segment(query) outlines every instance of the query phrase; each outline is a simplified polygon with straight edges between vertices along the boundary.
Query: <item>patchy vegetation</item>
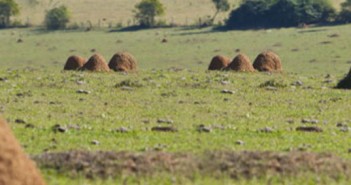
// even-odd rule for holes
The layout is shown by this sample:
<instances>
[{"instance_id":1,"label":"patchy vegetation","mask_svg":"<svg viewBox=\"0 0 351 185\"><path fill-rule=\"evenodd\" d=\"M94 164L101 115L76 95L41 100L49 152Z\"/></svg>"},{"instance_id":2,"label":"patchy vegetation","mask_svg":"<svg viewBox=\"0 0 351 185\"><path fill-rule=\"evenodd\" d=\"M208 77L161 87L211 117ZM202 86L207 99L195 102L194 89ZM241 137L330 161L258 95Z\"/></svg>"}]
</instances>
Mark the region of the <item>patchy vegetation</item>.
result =
<instances>
[{"instance_id":1,"label":"patchy vegetation","mask_svg":"<svg viewBox=\"0 0 351 185\"><path fill-rule=\"evenodd\" d=\"M76 177L82 175L88 178L113 178L125 176L135 176L139 177L152 176L169 173L175 176L181 176L189 178L193 178L198 175L215 178L224 177L229 177L234 179L247 178L245 179L260 178L271 176L299 177L307 174L311 174L328 177L335 179L348 177L351 172L351 162L343 160L331 154L320 154L305 152L288 152L284 153L270 152L263 152L245 151L241 152L223 151L213 151L202 154L170 153L162 152L152 152L140 153L99 151L95 152L81 151L68 151L70 152L50 153L34 156L34 160L45 169L53 169L61 173Z\"/></svg>"}]
</instances>

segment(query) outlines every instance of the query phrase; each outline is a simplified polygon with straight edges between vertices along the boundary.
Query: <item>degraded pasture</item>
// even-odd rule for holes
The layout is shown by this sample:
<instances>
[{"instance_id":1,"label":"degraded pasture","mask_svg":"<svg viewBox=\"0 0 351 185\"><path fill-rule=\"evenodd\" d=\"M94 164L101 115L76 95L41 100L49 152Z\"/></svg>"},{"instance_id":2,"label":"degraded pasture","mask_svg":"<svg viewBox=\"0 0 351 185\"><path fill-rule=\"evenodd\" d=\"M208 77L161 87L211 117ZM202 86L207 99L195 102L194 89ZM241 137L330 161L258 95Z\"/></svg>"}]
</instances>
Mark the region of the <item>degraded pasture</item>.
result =
<instances>
[{"instance_id":1,"label":"degraded pasture","mask_svg":"<svg viewBox=\"0 0 351 185\"><path fill-rule=\"evenodd\" d=\"M44 32L26 29L1 30L0 60L2 65L0 71L0 111L9 122L17 137L27 153L36 156L46 152L64 152L70 150L128 152L146 152L163 151L171 154L179 152L196 156L208 151L269 151L281 153L301 151L316 153L330 153L350 161L350 130L351 118L349 114L351 102L348 91L333 88L350 68L348 46L350 36L349 25L331 27L319 27L304 29L296 29L214 32L208 29L190 30L181 28L167 29L154 29L135 32L114 32L102 31L82 32L74 31ZM214 55L221 54L233 57L240 51L247 54L252 60L261 52L268 49L274 50L282 60L284 73L237 73L230 71L207 72L207 66ZM127 51L133 54L138 61L138 72L128 74L112 72L102 73L75 71L62 71L67 57L76 54L87 58L96 52L101 53L108 61L115 52ZM43 171L49 184L80 184L84 182L91 184L104 184L100 180L92 181L82 178L70 179L53 169L42 167ZM199 180L194 173L195 177L179 182L208 184L222 182L217 179ZM337 183L337 177L324 181L324 177L311 172L312 181L320 177L325 184ZM132 175L117 178L137 183L143 180ZM256 184L267 183L270 179L257 179ZM173 176L166 174L161 182L167 182ZM291 180L283 176L278 182ZM233 181L227 175L228 180L227 185ZM248 183L255 184L255 178ZM167 43L161 42L167 37ZM23 42L16 42L20 37ZM294 182L300 182L297 178Z\"/></svg>"}]
</instances>

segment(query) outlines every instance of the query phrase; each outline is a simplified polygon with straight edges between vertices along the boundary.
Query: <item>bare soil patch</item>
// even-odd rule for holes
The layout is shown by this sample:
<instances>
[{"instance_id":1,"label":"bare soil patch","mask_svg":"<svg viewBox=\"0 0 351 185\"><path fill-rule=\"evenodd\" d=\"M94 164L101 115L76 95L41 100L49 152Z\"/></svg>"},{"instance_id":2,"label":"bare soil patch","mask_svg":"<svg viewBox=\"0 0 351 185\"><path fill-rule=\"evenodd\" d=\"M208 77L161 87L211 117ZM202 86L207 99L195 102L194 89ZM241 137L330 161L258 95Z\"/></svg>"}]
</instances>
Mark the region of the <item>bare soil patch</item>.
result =
<instances>
[{"instance_id":1,"label":"bare soil patch","mask_svg":"<svg viewBox=\"0 0 351 185\"><path fill-rule=\"evenodd\" d=\"M334 155L325 153L320 153L300 152L296 151L281 153L277 152L245 151L241 152L227 151L216 151L206 152L202 154L156 152L153 151L140 153L100 151L93 152L83 151L68 151L70 152L52 153L45 153L34 157L34 159L41 167L58 170L58 172L67 173L72 176L83 175L89 178L93 178L98 177L102 178L115 177L130 175L145 176L156 175L160 173L169 173L189 177L197 174L215 177L227 176L231 178L245 178L264 177L269 175L296 176L312 173L320 175L324 175L333 178L337 178L341 176L348 177L351 173L351 163Z\"/></svg>"}]
</instances>

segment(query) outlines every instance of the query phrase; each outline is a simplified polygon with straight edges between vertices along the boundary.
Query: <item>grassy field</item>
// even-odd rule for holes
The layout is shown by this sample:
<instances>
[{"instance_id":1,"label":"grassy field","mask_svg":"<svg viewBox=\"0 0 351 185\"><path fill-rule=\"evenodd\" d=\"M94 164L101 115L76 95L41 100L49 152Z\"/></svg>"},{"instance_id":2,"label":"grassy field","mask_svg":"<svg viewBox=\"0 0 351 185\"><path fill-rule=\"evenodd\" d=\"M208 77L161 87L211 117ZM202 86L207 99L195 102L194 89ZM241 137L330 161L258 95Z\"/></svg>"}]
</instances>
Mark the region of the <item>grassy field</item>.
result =
<instances>
[{"instance_id":1,"label":"grassy field","mask_svg":"<svg viewBox=\"0 0 351 185\"><path fill-rule=\"evenodd\" d=\"M98 1L94 0L76 0L72 1L68 0L58 0L54 1L50 0L37 0L38 3L28 3L30 2L34 2L34 0L17 0L21 8L21 14L14 18L22 21L22 23L28 23L36 25L40 25L43 23L45 12L50 9L58 5L66 5L71 12L72 17L71 24L77 24L84 27L88 27L88 22L90 22L95 26L106 27L111 26L113 27L120 23L125 26L133 24L133 10L136 3L140 2L140 0L102 0ZM199 19L208 16L213 16L215 9L212 2L209 0L162 0L161 2L166 6L166 14L159 18L169 23L184 25L192 25L197 23ZM242 1L240 0L229 0L230 3L233 9ZM228 13L222 13L218 15L218 21L222 21L226 18ZM334 6L338 9L341 2L345 0L332 0Z\"/></svg>"},{"instance_id":2,"label":"grassy field","mask_svg":"<svg viewBox=\"0 0 351 185\"><path fill-rule=\"evenodd\" d=\"M317 153L329 152L345 160L350 161L350 129L351 119L349 111L351 103L349 91L333 89L338 80L348 72L350 65L349 43L351 38L350 25L330 27L321 27L302 29L283 29L244 31L215 32L208 29L188 29L182 28L145 30L134 32L111 32L107 30L87 32L73 31L45 32L35 29L22 29L0 30L0 64L0 110L11 126L27 153L37 155L46 152L60 152L72 150L96 151L101 150L139 152L152 151L177 152L201 155L207 151L271 151L275 152L302 151ZM264 184L292 184L301 183L301 179L311 179L310 184L350 184L349 179L331 177L327 175L312 174L290 179L284 176L246 180L234 180L227 176L223 179L211 176L207 178L199 177L187 178L162 175L157 179L139 178L133 175L105 181L99 180L90 180L83 177L71 179L64 174L43 167L43 172L49 184L110 184L121 183L127 178L128 184ZM219 72L210 72L206 70L212 56L220 53L234 58L238 48L253 60L259 52L269 49L276 51L282 59L284 72L279 74ZM116 73L64 72L62 68L68 55L77 54L87 57L93 54L92 49L102 54L107 60L117 51L130 51L139 61L139 72L127 75ZM320 128L322 132L300 132L295 129L301 126L312 126ZM156 126L173 127L177 132L162 132L152 131ZM162 38L167 38L168 43L161 43ZM227 89L231 93L222 93ZM20 37L23 42L17 42ZM204 131L200 125L204 125Z\"/></svg>"},{"instance_id":3,"label":"grassy field","mask_svg":"<svg viewBox=\"0 0 351 185\"><path fill-rule=\"evenodd\" d=\"M38 30L19 29L7 30L0 30L0 38L3 43L0 47L0 59L7 67L26 66L38 67L43 66L48 69L57 70L61 69L67 57L73 54L77 54L87 58L91 56L94 51L102 54L108 61L116 51L129 51L138 59L141 70L160 69L166 69L172 67L186 68L198 71L205 71L212 57L218 54L226 55L232 58L237 54L236 49L246 54L253 60L261 52L269 49L278 53L283 60L285 71L290 73L307 74L324 74L342 75L347 72L351 60L349 52L350 25L330 27L320 27L305 29L297 29L296 28L248 31L239 31L217 32L210 29L188 29L184 28L164 29L154 29L135 32L112 32L108 30L87 32L76 31L56 32L45 32ZM169 41L166 44L160 41L165 38ZM24 42L18 43L18 38Z\"/></svg>"}]
</instances>

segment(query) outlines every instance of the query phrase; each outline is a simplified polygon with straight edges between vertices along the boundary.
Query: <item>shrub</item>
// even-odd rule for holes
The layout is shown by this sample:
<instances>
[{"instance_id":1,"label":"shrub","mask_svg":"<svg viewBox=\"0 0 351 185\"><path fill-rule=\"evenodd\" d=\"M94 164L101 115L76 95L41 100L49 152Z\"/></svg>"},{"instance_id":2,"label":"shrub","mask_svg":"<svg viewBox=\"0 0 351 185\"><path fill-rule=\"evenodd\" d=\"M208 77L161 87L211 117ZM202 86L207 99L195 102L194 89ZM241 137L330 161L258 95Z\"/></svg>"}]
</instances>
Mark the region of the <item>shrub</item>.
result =
<instances>
[{"instance_id":1,"label":"shrub","mask_svg":"<svg viewBox=\"0 0 351 185\"><path fill-rule=\"evenodd\" d=\"M288 87L288 83L284 80L280 79L276 80L278 79L273 79L266 81L260 84L259 86L260 88L271 87L280 88L284 88Z\"/></svg>"},{"instance_id":2,"label":"shrub","mask_svg":"<svg viewBox=\"0 0 351 185\"><path fill-rule=\"evenodd\" d=\"M45 17L45 25L48 30L52 30L65 29L68 22L69 22L70 16L69 12L66 6L61 6L52 9L48 11Z\"/></svg>"},{"instance_id":3,"label":"shrub","mask_svg":"<svg viewBox=\"0 0 351 185\"><path fill-rule=\"evenodd\" d=\"M338 22L347 23L351 22L351 0L347 0L347 1L341 4L342 9L341 10L341 11L337 17L337 20Z\"/></svg>"},{"instance_id":4,"label":"shrub","mask_svg":"<svg viewBox=\"0 0 351 185\"><path fill-rule=\"evenodd\" d=\"M229 10L230 9L230 5L228 1L229 0L212 0L213 4L214 3L216 10L216 11L213 17L212 18L211 22L213 23L215 19L218 14L218 13L223 12L225 12Z\"/></svg>"},{"instance_id":5,"label":"shrub","mask_svg":"<svg viewBox=\"0 0 351 185\"><path fill-rule=\"evenodd\" d=\"M165 11L163 4L158 0L142 0L141 2L135 5L136 10L135 13L135 17L138 21L140 26L145 27L152 27L156 25L155 17L158 16L163 15Z\"/></svg>"},{"instance_id":6,"label":"shrub","mask_svg":"<svg viewBox=\"0 0 351 185\"><path fill-rule=\"evenodd\" d=\"M232 11L228 20L227 21L227 27L230 28L249 28L272 27L287 27L296 26L302 23L310 24L319 23L323 23L331 21L335 18L335 10L332 5L328 0L267 0L269 1L261 0L246 0L239 8Z\"/></svg>"},{"instance_id":7,"label":"shrub","mask_svg":"<svg viewBox=\"0 0 351 185\"><path fill-rule=\"evenodd\" d=\"M265 25L267 20L265 20L267 13L274 2L273 0L247 0L242 3L240 7L236 9L231 12L229 18L226 23L226 24L228 28L243 27L261 27Z\"/></svg>"},{"instance_id":8,"label":"shrub","mask_svg":"<svg viewBox=\"0 0 351 185\"><path fill-rule=\"evenodd\" d=\"M0 0L0 27L2 28L7 27L11 25L10 17L16 15L20 13L19 7L17 3L13 0Z\"/></svg>"}]
</instances>

